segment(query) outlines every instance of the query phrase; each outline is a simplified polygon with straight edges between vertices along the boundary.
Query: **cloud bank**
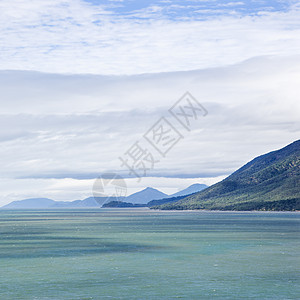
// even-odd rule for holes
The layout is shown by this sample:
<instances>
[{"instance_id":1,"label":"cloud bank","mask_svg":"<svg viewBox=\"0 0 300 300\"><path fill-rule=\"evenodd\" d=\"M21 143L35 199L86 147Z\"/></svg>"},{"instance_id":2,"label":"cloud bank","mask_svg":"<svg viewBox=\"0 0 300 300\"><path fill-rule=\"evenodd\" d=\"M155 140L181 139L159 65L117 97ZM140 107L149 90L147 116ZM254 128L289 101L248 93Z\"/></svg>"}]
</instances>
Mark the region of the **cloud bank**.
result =
<instances>
[{"instance_id":1,"label":"cloud bank","mask_svg":"<svg viewBox=\"0 0 300 300\"><path fill-rule=\"evenodd\" d=\"M1 178L4 185L2 192L2 199L20 198L25 185L33 195L41 188L55 199L72 199L75 191L80 198L90 194L93 179L105 172L116 172L128 178L128 170L122 167L118 157L123 155L137 140L143 140L143 134L162 116L168 117L168 109L188 90L208 111L208 115L199 119L190 133L176 124L184 137L163 159L152 149L152 153L159 161L148 175L153 179L140 183L131 179L129 188L133 191L147 184L167 190L175 187L175 183L183 188L196 181L210 184L216 182L256 156L282 147L299 138L299 118L300 57L261 57L230 66L196 71L127 76L65 75L18 71L0 71L0 88L3 102L1 115L0 138ZM170 186L162 185L162 177L167 178ZM72 189L58 188L59 182L63 187L66 182ZM39 188L34 190L34 181ZM189 181L184 178L196 178ZM10 185L10 193L6 188ZM11 190L13 183L15 188Z\"/></svg>"},{"instance_id":2,"label":"cloud bank","mask_svg":"<svg viewBox=\"0 0 300 300\"><path fill-rule=\"evenodd\" d=\"M192 0L188 1L171 0L131 1L107 0L31 0L1 0L0 5L0 126L0 204L28 197L45 196L59 200L68 200L90 196L94 179L104 172L117 172L125 177L129 177L127 168L121 167L119 158L137 141L143 140L143 136L160 117L169 117L168 110L187 90L208 110L208 116L199 119L192 131L188 132L176 125L183 137L165 158L153 153L159 161L141 182L128 178L129 191L133 192L146 186L152 186L171 193L196 182L211 184L218 181L256 156L282 147L299 138L300 36L300 1L261 0L225 1Z\"/></svg>"}]
</instances>

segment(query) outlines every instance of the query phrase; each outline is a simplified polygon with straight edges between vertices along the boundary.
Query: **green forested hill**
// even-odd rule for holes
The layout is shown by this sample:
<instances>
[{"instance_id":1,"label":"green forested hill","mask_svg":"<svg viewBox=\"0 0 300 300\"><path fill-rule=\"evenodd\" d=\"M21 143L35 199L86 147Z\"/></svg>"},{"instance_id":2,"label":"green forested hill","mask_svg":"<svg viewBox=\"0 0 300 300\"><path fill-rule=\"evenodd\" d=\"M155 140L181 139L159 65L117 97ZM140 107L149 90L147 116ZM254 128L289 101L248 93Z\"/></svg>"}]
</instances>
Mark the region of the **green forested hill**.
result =
<instances>
[{"instance_id":1,"label":"green forested hill","mask_svg":"<svg viewBox=\"0 0 300 300\"><path fill-rule=\"evenodd\" d=\"M251 161L222 181L198 193L192 195L177 202L154 207L161 209L202 209L225 210L300 210L300 139L282 149L257 157Z\"/></svg>"}]
</instances>

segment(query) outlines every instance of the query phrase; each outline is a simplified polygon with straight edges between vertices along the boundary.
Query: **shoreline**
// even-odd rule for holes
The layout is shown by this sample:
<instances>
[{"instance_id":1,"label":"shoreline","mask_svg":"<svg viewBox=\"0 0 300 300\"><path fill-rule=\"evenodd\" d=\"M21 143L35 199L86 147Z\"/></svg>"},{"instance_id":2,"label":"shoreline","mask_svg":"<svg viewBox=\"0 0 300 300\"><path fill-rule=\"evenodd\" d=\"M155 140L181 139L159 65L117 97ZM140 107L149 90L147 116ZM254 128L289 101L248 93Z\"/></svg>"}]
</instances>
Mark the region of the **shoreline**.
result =
<instances>
[{"instance_id":1,"label":"shoreline","mask_svg":"<svg viewBox=\"0 0 300 300\"><path fill-rule=\"evenodd\" d=\"M93 211L91 210L98 211L100 210L105 211L145 211L152 212L150 211L157 212L192 212L215 213L297 213L295 214L300 213L300 211L299 210L293 211L275 211L269 210L271 211L263 210L265 211L259 210L248 211L226 210L209 210L205 209L185 210L170 210L152 209L148 207L140 207L112 208L104 207L106 208L96 207L87 207L85 208L0 208L0 211L56 211L69 211L73 210L80 211L88 210Z\"/></svg>"}]
</instances>

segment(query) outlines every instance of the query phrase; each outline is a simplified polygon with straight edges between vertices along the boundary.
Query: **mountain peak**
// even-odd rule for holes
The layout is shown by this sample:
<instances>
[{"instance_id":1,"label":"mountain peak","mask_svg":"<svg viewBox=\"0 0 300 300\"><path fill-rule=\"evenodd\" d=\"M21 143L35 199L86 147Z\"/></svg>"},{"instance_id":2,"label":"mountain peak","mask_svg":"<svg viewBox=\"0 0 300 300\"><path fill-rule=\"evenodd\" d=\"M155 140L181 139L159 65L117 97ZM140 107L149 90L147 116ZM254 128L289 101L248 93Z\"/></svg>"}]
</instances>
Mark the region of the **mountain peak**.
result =
<instances>
[{"instance_id":1,"label":"mountain peak","mask_svg":"<svg viewBox=\"0 0 300 300\"><path fill-rule=\"evenodd\" d=\"M156 189L149 187L146 188L140 191L130 195L126 198L126 202L129 202L135 204L145 204L152 200L156 200L166 198L164 197L168 197L168 195Z\"/></svg>"},{"instance_id":2,"label":"mountain peak","mask_svg":"<svg viewBox=\"0 0 300 300\"><path fill-rule=\"evenodd\" d=\"M192 194L203 190L203 189L207 188L207 185L203 184L196 183L191 185L185 189L175 193L170 196L175 197L182 196Z\"/></svg>"},{"instance_id":3,"label":"mountain peak","mask_svg":"<svg viewBox=\"0 0 300 300\"><path fill-rule=\"evenodd\" d=\"M147 187L143 190L146 191L152 191L150 190L155 191L153 190L157 191L157 190L151 187Z\"/></svg>"}]
</instances>

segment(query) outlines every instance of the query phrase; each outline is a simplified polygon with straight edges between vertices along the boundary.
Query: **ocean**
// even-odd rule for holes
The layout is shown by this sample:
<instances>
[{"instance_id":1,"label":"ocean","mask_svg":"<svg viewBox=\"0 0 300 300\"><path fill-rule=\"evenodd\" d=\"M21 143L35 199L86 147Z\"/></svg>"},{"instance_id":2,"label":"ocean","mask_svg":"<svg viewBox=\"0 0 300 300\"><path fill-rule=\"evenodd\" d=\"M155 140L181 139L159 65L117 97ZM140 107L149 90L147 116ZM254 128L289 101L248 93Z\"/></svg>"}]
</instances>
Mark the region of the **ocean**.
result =
<instances>
[{"instance_id":1,"label":"ocean","mask_svg":"<svg viewBox=\"0 0 300 300\"><path fill-rule=\"evenodd\" d=\"M300 213L294 212L219 212L197 211L156 211L144 209L92 209L58 210L0 210L0 299L10 300L23 299L160 299L299 299L300 288Z\"/></svg>"}]
</instances>

